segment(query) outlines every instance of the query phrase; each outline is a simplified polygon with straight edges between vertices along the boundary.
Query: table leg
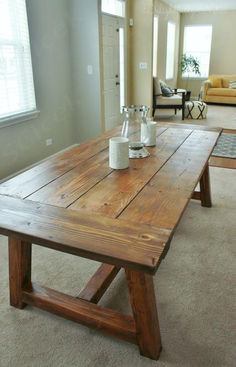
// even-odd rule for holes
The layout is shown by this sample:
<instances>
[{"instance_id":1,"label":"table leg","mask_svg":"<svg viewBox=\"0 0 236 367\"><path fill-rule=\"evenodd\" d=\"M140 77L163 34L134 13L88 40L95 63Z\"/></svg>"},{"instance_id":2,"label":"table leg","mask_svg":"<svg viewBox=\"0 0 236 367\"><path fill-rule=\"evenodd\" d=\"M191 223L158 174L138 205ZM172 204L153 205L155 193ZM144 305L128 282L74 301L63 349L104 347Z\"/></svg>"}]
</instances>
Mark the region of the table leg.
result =
<instances>
[{"instance_id":1,"label":"table leg","mask_svg":"<svg viewBox=\"0 0 236 367\"><path fill-rule=\"evenodd\" d=\"M31 286L31 259L32 245L29 243L21 240L14 237L9 237L9 275L10 297L10 305L20 309L24 308L25 305L22 301L22 292L23 288L29 289Z\"/></svg>"},{"instance_id":2,"label":"table leg","mask_svg":"<svg viewBox=\"0 0 236 367\"><path fill-rule=\"evenodd\" d=\"M154 290L153 279L151 275L129 270L126 270L126 276L129 289L130 297L130 301L133 312L135 322L137 331L137 339L141 355L148 357L152 359L157 360L159 356L161 349L161 341L158 318L156 305L155 294Z\"/></svg>"},{"instance_id":3,"label":"table leg","mask_svg":"<svg viewBox=\"0 0 236 367\"><path fill-rule=\"evenodd\" d=\"M207 165L200 180L201 204L204 207L211 207L212 205L211 198L210 179L209 170L209 166L207 163Z\"/></svg>"},{"instance_id":4,"label":"table leg","mask_svg":"<svg viewBox=\"0 0 236 367\"><path fill-rule=\"evenodd\" d=\"M120 268L115 266L103 263L99 267L96 272L89 281L83 290L82 290L77 298L83 299L96 304L101 299L103 295L109 287L113 280L119 272Z\"/></svg>"}]
</instances>

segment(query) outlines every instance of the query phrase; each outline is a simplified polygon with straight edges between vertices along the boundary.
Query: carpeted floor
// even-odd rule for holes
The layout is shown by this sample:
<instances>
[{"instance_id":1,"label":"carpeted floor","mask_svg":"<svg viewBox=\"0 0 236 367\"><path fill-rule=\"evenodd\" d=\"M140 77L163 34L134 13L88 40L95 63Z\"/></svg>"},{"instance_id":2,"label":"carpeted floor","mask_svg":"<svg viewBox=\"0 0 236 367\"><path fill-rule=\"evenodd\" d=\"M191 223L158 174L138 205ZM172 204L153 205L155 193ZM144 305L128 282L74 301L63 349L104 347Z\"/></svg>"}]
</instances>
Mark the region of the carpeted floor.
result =
<instances>
[{"instance_id":1,"label":"carpeted floor","mask_svg":"<svg viewBox=\"0 0 236 367\"><path fill-rule=\"evenodd\" d=\"M174 115L174 110L172 109L160 110L156 109L155 119L156 121L173 122L179 122L189 124L203 125L213 127L219 127L227 129L236 129L236 106L224 105L208 105L207 118L202 120L195 120L189 119L181 120L181 111L177 111L177 115Z\"/></svg>"},{"instance_id":2,"label":"carpeted floor","mask_svg":"<svg viewBox=\"0 0 236 367\"><path fill-rule=\"evenodd\" d=\"M146 367L150 366L165 367L235 367L235 304L234 293L235 289L236 195L236 170L217 168L211 168L212 188L214 207L210 209L201 207L199 202L192 200L181 221L166 258L162 263L155 277L155 284L163 347L159 361L153 361L140 356L136 346L114 339L82 326L28 306L25 310L19 310L8 306L8 278L7 241L5 237L0 237L0 367ZM93 262L34 246L33 253L33 279L40 283L71 294L75 296L98 265ZM128 295L123 272L116 279L108 292L101 301L103 305L129 313L128 302Z\"/></svg>"}]
</instances>

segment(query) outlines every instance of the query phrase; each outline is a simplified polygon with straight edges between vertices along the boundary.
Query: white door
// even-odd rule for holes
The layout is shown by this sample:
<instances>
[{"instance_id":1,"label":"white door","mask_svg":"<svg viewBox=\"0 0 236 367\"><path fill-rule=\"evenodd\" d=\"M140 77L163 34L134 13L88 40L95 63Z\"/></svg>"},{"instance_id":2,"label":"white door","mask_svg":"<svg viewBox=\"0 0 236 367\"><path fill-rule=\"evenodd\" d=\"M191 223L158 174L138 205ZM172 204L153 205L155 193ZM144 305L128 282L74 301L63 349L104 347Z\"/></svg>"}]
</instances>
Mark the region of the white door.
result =
<instances>
[{"instance_id":1,"label":"white door","mask_svg":"<svg viewBox=\"0 0 236 367\"><path fill-rule=\"evenodd\" d=\"M103 44L103 56L104 78L104 98L105 120L105 129L108 130L113 128L122 122L122 117L120 111L120 99L121 95L120 90L120 82L121 84L120 75L120 46L124 48L124 44L120 45L120 28L124 28L124 20L117 17L102 14Z\"/></svg>"}]
</instances>

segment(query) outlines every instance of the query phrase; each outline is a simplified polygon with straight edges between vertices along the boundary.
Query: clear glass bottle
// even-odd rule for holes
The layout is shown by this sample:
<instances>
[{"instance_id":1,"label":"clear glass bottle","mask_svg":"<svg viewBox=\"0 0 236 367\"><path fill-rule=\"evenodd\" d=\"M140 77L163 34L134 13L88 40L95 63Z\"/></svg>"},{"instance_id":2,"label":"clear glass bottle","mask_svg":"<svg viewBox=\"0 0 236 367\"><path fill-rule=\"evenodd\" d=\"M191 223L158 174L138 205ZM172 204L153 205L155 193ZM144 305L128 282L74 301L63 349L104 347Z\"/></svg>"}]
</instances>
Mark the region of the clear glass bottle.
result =
<instances>
[{"instance_id":1,"label":"clear glass bottle","mask_svg":"<svg viewBox=\"0 0 236 367\"><path fill-rule=\"evenodd\" d=\"M122 128L121 136L125 137L129 139L129 158L143 158L149 155L148 151L144 148L144 144L141 140L141 123L145 123L149 109L149 107L145 106L133 105L128 106L123 106L123 112L124 120Z\"/></svg>"},{"instance_id":2,"label":"clear glass bottle","mask_svg":"<svg viewBox=\"0 0 236 367\"><path fill-rule=\"evenodd\" d=\"M141 127L141 141L144 145L145 146L148 140L148 130L147 126L148 124L147 117L149 110L150 109L146 106L142 106L141 113L142 118Z\"/></svg>"}]
</instances>

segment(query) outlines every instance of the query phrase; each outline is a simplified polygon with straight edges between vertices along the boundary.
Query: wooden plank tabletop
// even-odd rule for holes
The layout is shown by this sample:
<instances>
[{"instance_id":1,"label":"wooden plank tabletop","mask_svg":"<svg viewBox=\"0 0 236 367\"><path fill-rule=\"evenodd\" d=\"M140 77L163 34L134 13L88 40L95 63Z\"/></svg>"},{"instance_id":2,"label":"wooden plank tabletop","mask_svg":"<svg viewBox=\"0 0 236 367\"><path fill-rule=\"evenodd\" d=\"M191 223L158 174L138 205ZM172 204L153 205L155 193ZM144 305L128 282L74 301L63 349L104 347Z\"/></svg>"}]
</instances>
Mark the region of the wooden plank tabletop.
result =
<instances>
[{"instance_id":1,"label":"wooden plank tabletop","mask_svg":"<svg viewBox=\"0 0 236 367\"><path fill-rule=\"evenodd\" d=\"M170 237L170 231L159 228L152 228L146 225L137 225L131 221L117 220L101 216L90 215L80 212L33 202L28 200L24 200L0 195L0 233L5 235L18 236L25 241L58 250L59 251L119 266L125 266L136 270L140 270L151 273L155 272L164 253L165 246L168 242Z\"/></svg>"},{"instance_id":2,"label":"wooden plank tabletop","mask_svg":"<svg viewBox=\"0 0 236 367\"><path fill-rule=\"evenodd\" d=\"M42 216L42 210L56 210L59 216L65 216L65 212L72 213L76 211L80 218L91 216L91 222L95 229L101 228L93 218L104 218L119 222L121 233L125 222L136 223L131 232L140 225L149 226L150 231L155 230L157 251L155 265L151 264L153 258L152 254L153 248L148 248L147 243L139 238L140 253L149 260L142 260L137 254L133 256L132 251L127 255L126 260L119 257L117 253L114 255L115 261L111 262L111 251L99 246L100 236L93 249L89 247L85 257L93 258L91 252L96 253L96 260L102 258L101 254L108 257L111 264L117 265L132 263L132 256L136 258L131 266L142 267L151 271L157 266L160 247L163 251L163 243L167 244L181 217L203 172L220 133L220 129L207 129L189 125L185 128L172 124L157 127L157 146L148 148L151 157L143 159L130 159L130 168L123 170L113 170L109 167L108 158L108 151L109 137L120 135L120 127L56 156L5 182L0 185L1 210L0 217L0 225L2 233L6 224L3 219L9 204L11 208L11 214L20 228L21 222L17 217L22 215L25 220L30 220L30 204L40 203L40 207L35 206L35 210ZM16 207L18 211L14 216L14 205L2 199L13 197L18 199ZM85 249L79 240L76 251L83 253ZM19 202L25 203L24 210L19 207ZM46 232L44 220L40 217L41 222ZM89 230L89 234L93 239L95 234ZM147 252L141 252L146 245ZM60 225L65 224L60 218ZM125 229L122 238L127 234ZM167 236L161 237L164 231ZM115 234L112 232L110 239ZM89 246L89 240L85 245Z\"/></svg>"}]
</instances>

